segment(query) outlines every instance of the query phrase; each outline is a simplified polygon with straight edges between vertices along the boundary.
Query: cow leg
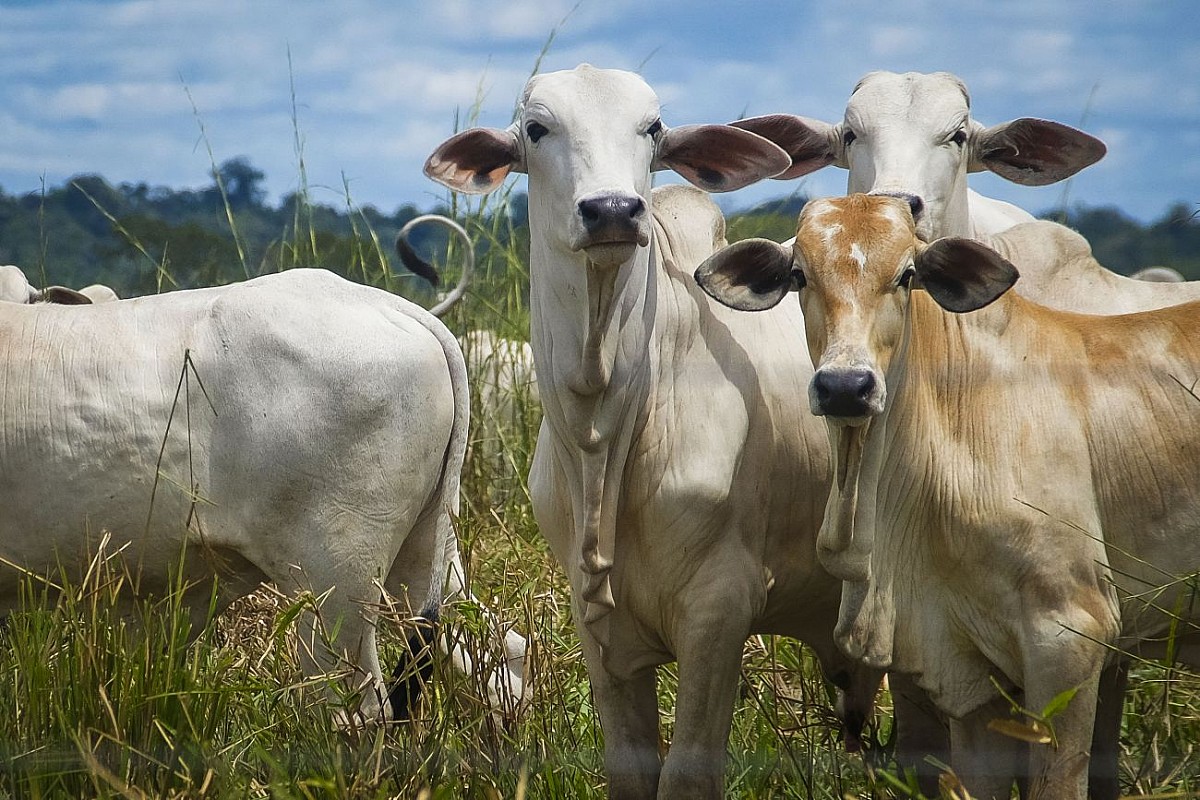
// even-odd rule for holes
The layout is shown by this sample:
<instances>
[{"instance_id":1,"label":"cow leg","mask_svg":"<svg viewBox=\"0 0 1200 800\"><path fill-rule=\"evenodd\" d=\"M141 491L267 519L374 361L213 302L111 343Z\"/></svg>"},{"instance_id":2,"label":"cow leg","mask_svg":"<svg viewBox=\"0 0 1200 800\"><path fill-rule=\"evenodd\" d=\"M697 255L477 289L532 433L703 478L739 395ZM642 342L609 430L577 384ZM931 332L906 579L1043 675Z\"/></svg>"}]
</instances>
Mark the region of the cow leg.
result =
<instances>
[{"instance_id":1,"label":"cow leg","mask_svg":"<svg viewBox=\"0 0 1200 800\"><path fill-rule=\"evenodd\" d=\"M679 666L675 730L663 769L659 797L664 798L722 798L727 746L740 675L742 652L750 628L731 609L736 607L733 601L710 606L708 615L689 616L680 627L684 637L678 646L677 658Z\"/></svg>"},{"instance_id":2,"label":"cow leg","mask_svg":"<svg viewBox=\"0 0 1200 800\"><path fill-rule=\"evenodd\" d=\"M1063 711L1051 720L1058 745L1032 745L1029 766L1031 800L1083 800L1087 794L1090 748L1097 721L1096 713L1103 654L1099 652L1099 646L1073 633L1061 632L1058 638L1071 637L1072 641L1034 649L1026 658L1026 674L1025 701L1029 709L1040 710L1066 690L1077 688L1077 692Z\"/></svg>"},{"instance_id":3,"label":"cow leg","mask_svg":"<svg viewBox=\"0 0 1200 800\"><path fill-rule=\"evenodd\" d=\"M901 771L916 775L921 793L928 797L936 797L939 792L939 769L929 762L930 757L944 764L951 764L949 727L944 717L935 707L925 691L919 688L910 676L890 672L889 683L893 700L896 730L895 758Z\"/></svg>"},{"instance_id":4,"label":"cow leg","mask_svg":"<svg viewBox=\"0 0 1200 800\"><path fill-rule=\"evenodd\" d=\"M988 728L988 723L994 719L1005 719L1010 716L1008 702L1000 698L970 713L962 719L950 719L951 758L948 763L975 800L1009 800L1014 780L1027 771L1028 746L1021 741Z\"/></svg>"},{"instance_id":5,"label":"cow leg","mask_svg":"<svg viewBox=\"0 0 1200 800\"><path fill-rule=\"evenodd\" d=\"M659 718L657 702L655 666L644 668L627 677L612 674L603 665L599 646L582 622L582 612L575 617L589 671L590 683L604 738L605 769L609 785L608 794L611 800L653 800L657 794L662 765L659 754ZM620 656L613 656L614 662L620 663Z\"/></svg>"},{"instance_id":6,"label":"cow leg","mask_svg":"<svg viewBox=\"0 0 1200 800\"><path fill-rule=\"evenodd\" d=\"M319 597L320 587L331 587L316 612L303 614L299 621L301 667L307 676L313 677L344 669L348 661L352 671L345 680L349 689L362 693L358 711L362 722L379 722L385 718L382 703L387 693L378 657L375 622L381 597L378 589L371 579L354 581L347 575L338 583L313 582L312 587Z\"/></svg>"},{"instance_id":7,"label":"cow leg","mask_svg":"<svg viewBox=\"0 0 1200 800\"><path fill-rule=\"evenodd\" d=\"M1089 769L1088 793L1091 800L1116 800L1120 795L1118 764L1120 749L1120 731L1125 693L1128 681L1129 661L1118 658L1104 668L1100 676L1098 698Z\"/></svg>"}]
</instances>

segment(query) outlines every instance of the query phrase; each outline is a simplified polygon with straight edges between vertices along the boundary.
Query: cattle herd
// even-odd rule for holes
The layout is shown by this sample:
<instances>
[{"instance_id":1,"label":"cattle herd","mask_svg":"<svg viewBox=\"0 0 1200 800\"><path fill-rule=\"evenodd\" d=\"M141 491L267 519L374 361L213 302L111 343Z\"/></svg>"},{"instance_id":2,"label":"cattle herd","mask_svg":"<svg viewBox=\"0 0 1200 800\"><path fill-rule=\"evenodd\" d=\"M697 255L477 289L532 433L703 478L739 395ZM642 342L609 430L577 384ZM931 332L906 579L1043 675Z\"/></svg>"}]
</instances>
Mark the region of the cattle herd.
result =
<instances>
[{"instance_id":1,"label":"cattle herd","mask_svg":"<svg viewBox=\"0 0 1200 800\"><path fill-rule=\"evenodd\" d=\"M846 746L855 749L885 675L895 704L896 759L934 797L941 765L950 765L974 798L1116 798L1119 727L1131 660L1168 657L1197 666L1200 615L1185 578L1200 569L1200 336L1194 329L1200 285L1153 273L1138 281L1104 269L1080 234L968 189L967 173L986 170L1026 186L1062 181L1105 155L1101 141L1063 124L1027 117L987 128L971 118L968 90L954 75L870 73L855 88L839 124L779 113L725 124L665 126L655 93L634 73L585 66L530 78L511 127L465 129L438 146L425 164L426 175L456 192L488 193L516 172L528 175L530 344L524 346L477 331L458 342L434 315L399 297L314 270L293 270L227 286L118 301L88 290L33 289L16 267L0 267L0 339L3 347L0 557L33 573L80 563L103 530L128 543L143 594L169 588L181 564L199 629L214 589L225 604L266 581L324 598L300 627L312 675L348 662L360 702L347 723L402 717L411 709L411 680L389 690L377 653L374 623L382 588L430 624L450 597L468 597L454 527L470 406L462 347L513 351L544 412L528 483L537 525L571 584L571 606L604 736L608 793L615 798L719 798L745 640L755 634L785 634L809 645L835 687ZM848 196L807 203L793 240L726 243L724 218L709 196L769 178L793 179L830 164L849 170ZM500 710L526 700L525 638L497 633L489 699ZM679 663L672 743L660 754L657 666ZM1030 724L1046 736L1015 738L993 721L1008 717L1012 699L1047 716ZM0 614L17 606L17 571L0 572ZM469 658L448 635L435 637L453 662L469 670ZM695 186L650 187L657 170L672 170ZM410 639L412 658L427 656L428 624Z\"/></svg>"}]
</instances>

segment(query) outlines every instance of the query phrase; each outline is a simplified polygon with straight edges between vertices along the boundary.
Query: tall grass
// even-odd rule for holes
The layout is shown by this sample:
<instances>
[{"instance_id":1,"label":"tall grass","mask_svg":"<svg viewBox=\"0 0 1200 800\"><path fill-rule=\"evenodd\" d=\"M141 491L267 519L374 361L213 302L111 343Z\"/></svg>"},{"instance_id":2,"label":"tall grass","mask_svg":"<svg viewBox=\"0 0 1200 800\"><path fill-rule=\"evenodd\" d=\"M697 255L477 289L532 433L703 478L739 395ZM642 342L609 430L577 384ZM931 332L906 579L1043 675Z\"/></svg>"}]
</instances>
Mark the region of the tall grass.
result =
<instances>
[{"instance_id":1,"label":"tall grass","mask_svg":"<svg viewBox=\"0 0 1200 800\"><path fill-rule=\"evenodd\" d=\"M428 692L412 723L349 733L335 724L336 705L302 679L290 633L302 601L264 588L210 622L197 635L177 593L128 605L126 571L117 553L99 552L82 582L52 575L60 591L29 575L24 579L23 602L0 634L0 797L516 798L603 797L602 743L583 659L570 617L568 585L535 527L525 480L541 415L525 390L507 398L514 410L499 433L477 424L465 470L459 532L469 579L479 597L530 638L531 701L512 718L499 718L487 705L479 676L456 674L440 659ZM836 732L829 692L809 651L787 639L754 636L746 645L741 688L729 745L728 796L744 798L908 797L905 782L889 771L890 707L886 692L881 697L873 765L843 751ZM1134 672L1122 735L1122 784L1135 794L1165 798L1195 796L1200 789L1200 680L1171 669L1140 665ZM512 187L495 197L469 202L452 196L449 207L475 238L481 261L471 293L444 320L458 334L487 329L518 341L528 337L527 231L515 230L507 212ZM387 253L364 216L344 273L386 289L414 286L392 274ZM311 265L321 252L311 215L298 206L293 226L257 272ZM457 635L478 654L488 631L466 603L457 607ZM398 663L404 638L400 619L384 614L380 634L384 665ZM671 739L676 675L670 667L659 671L664 744ZM496 380L497 363L466 350L474 387ZM475 391L472 410L477 420L489 413ZM451 273L459 256L451 251L443 260ZM302 140L297 136L297 155L303 171Z\"/></svg>"}]
</instances>

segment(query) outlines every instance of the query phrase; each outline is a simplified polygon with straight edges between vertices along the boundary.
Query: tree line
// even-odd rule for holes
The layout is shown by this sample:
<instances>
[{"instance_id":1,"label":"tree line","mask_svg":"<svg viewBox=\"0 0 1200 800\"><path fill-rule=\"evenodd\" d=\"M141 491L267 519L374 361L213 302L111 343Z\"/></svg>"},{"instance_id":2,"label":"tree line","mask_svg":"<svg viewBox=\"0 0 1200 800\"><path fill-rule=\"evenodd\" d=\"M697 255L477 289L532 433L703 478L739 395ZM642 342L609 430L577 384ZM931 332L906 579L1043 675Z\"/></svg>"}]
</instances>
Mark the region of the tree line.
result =
<instances>
[{"instance_id":1,"label":"tree line","mask_svg":"<svg viewBox=\"0 0 1200 800\"><path fill-rule=\"evenodd\" d=\"M199 190L152 187L144 183L112 185L99 175L79 175L60 186L22 195L9 195L0 188L0 263L21 265L35 285L58 284L77 287L93 283L107 283L125 297L224 283L292 267L321 266L362 282L397 288L392 243L400 227L423 211L408 203L387 214L371 206L355 207L349 198L343 208L311 202L305 192L293 192L271 205L262 186L265 176L244 157L227 160L212 171L212 184ZM1174 267L1190 279L1200 279L1200 212L1180 203L1149 224L1141 224L1114 207L1070 209L1066 214L1044 214L1078 230L1088 238L1100 263L1125 275L1149 264ZM792 235L803 197L795 196L729 216L729 239L755 235L783 240ZM526 197L514 192L505 205L504 225L481 224L483 259L499 245L510 254L490 267L504 270L528 245Z\"/></svg>"}]
</instances>

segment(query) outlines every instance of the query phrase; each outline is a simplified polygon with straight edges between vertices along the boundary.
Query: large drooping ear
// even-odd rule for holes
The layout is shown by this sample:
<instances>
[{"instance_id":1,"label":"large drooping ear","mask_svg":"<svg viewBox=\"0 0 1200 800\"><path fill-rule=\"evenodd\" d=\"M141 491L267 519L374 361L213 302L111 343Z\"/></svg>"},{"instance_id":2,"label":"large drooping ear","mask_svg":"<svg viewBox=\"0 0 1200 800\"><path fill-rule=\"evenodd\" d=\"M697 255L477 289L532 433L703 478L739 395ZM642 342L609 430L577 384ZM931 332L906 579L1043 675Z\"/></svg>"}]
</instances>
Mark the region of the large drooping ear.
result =
<instances>
[{"instance_id":1,"label":"large drooping ear","mask_svg":"<svg viewBox=\"0 0 1200 800\"><path fill-rule=\"evenodd\" d=\"M424 171L427 176L455 191L474 194L485 194L499 187L510 172L523 172L525 168L519 139L514 129L473 128L454 135L439 146L425 162Z\"/></svg>"},{"instance_id":2,"label":"large drooping ear","mask_svg":"<svg viewBox=\"0 0 1200 800\"><path fill-rule=\"evenodd\" d=\"M836 127L823 121L786 114L774 114L739 120L729 124L757 134L775 143L788 153L792 163L788 169L773 177L778 180L798 178L837 161L836 140Z\"/></svg>"},{"instance_id":3,"label":"large drooping ear","mask_svg":"<svg viewBox=\"0 0 1200 800\"><path fill-rule=\"evenodd\" d=\"M692 183L708 192L725 192L735 190L780 173L790 166L790 158L779 146L756 134L726 125L689 125L665 130L658 143L652 170L672 169Z\"/></svg>"},{"instance_id":4,"label":"large drooping ear","mask_svg":"<svg viewBox=\"0 0 1200 800\"><path fill-rule=\"evenodd\" d=\"M744 311L762 311L776 306L788 292L803 285L803 273L794 267L791 249L773 241L757 238L744 240L719 250L703 262L695 271L695 279L702 289L717 301L733 309Z\"/></svg>"},{"instance_id":5,"label":"large drooping ear","mask_svg":"<svg viewBox=\"0 0 1200 800\"><path fill-rule=\"evenodd\" d=\"M1033 118L1023 118L979 130L972 136L971 155L968 170L972 172L987 170L1019 184L1031 186L1048 185L1065 179L1101 159L1107 151L1104 143L1091 135L1061 123Z\"/></svg>"},{"instance_id":6,"label":"large drooping ear","mask_svg":"<svg viewBox=\"0 0 1200 800\"><path fill-rule=\"evenodd\" d=\"M917 251L913 264L920 284L941 307L951 312L963 313L983 308L997 299L1016 283L1019 273L1013 265L989 247L975 240L964 238L942 238Z\"/></svg>"}]
</instances>

